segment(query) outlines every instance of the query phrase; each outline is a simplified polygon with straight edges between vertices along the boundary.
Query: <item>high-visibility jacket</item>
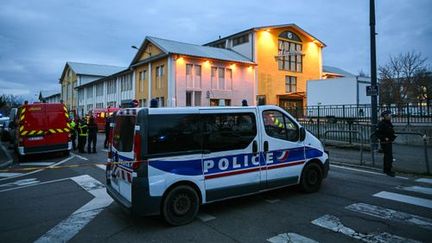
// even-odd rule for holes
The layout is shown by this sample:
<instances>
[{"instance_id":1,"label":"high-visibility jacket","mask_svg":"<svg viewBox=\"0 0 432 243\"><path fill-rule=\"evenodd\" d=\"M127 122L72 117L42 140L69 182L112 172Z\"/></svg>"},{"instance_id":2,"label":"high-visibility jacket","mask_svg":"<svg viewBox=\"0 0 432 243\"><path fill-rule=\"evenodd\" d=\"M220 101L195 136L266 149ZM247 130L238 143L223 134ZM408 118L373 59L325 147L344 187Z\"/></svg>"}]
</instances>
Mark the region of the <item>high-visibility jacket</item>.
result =
<instances>
[{"instance_id":1,"label":"high-visibility jacket","mask_svg":"<svg viewBox=\"0 0 432 243\"><path fill-rule=\"evenodd\" d=\"M87 124L83 122L81 123L80 123L78 127L79 135L80 136L87 136L88 134Z\"/></svg>"},{"instance_id":2,"label":"high-visibility jacket","mask_svg":"<svg viewBox=\"0 0 432 243\"><path fill-rule=\"evenodd\" d=\"M284 127L283 123L279 121L280 120L275 117L273 117L273 120L274 124L280 128L284 128Z\"/></svg>"}]
</instances>

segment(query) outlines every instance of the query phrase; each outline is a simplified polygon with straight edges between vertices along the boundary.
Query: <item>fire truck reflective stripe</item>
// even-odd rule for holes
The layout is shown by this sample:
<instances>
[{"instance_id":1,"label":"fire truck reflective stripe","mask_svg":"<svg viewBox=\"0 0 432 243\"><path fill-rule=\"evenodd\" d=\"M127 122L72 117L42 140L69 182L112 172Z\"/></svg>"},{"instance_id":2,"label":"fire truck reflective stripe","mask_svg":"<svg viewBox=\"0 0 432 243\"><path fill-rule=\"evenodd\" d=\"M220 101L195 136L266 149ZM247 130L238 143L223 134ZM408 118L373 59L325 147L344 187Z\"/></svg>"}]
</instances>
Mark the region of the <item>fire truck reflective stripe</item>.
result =
<instances>
[{"instance_id":1,"label":"fire truck reflective stripe","mask_svg":"<svg viewBox=\"0 0 432 243\"><path fill-rule=\"evenodd\" d=\"M26 110L26 108L24 108L21 110L21 114L19 115L23 115Z\"/></svg>"},{"instance_id":2,"label":"fire truck reflective stripe","mask_svg":"<svg viewBox=\"0 0 432 243\"><path fill-rule=\"evenodd\" d=\"M65 133L66 132L67 132L71 131L67 128L64 128Z\"/></svg>"},{"instance_id":3,"label":"fire truck reflective stripe","mask_svg":"<svg viewBox=\"0 0 432 243\"><path fill-rule=\"evenodd\" d=\"M41 130L36 133L39 135L44 133L45 132Z\"/></svg>"},{"instance_id":4,"label":"fire truck reflective stripe","mask_svg":"<svg viewBox=\"0 0 432 243\"><path fill-rule=\"evenodd\" d=\"M65 111L66 112L67 112L67 108L65 107L63 107Z\"/></svg>"},{"instance_id":5,"label":"fire truck reflective stripe","mask_svg":"<svg viewBox=\"0 0 432 243\"><path fill-rule=\"evenodd\" d=\"M33 130L29 132L29 135L34 135L32 134L36 133L36 130Z\"/></svg>"},{"instance_id":6,"label":"fire truck reflective stripe","mask_svg":"<svg viewBox=\"0 0 432 243\"><path fill-rule=\"evenodd\" d=\"M25 117L24 113L22 116L21 114L20 120L22 121Z\"/></svg>"},{"instance_id":7,"label":"fire truck reflective stripe","mask_svg":"<svg viewBox=\"0 0 432 243\"><path fill-rule=\"evenodd\" d=\"M20 134L23 136L27 134L28 132L29 131L24 131Z\"/></svg>"},{"instance_id":8,"label":"fire truck reflective stripe","mask_svg":"<svg viewBox=\"0 0 432 243\"><path fill-rule=\"evenodd\" d=\"M55 133L57 132L53 129L49 129L49 130L51 133Z\"/></svg>"},{"instance_id":9,"label":"fire truck reflective stripe","mask_svg":"<svg viewBox=\"0 0 432 243\"><path fill-rule=\"evenodd\" d=\"M71 126L68 122L67 124L68 128L71 128Z\"/></svg>"},{"instance_id":10,"label":"fire truck reflective stripe","mask_svg":"<svg viewBox=\"0 0 432 243\"><path fill-rule=\"evenodd\" d=\"M20 126L19 132L20 131L21 133L24 128L24 126Z\"/></svg>"},{"instance_id":11,"label":"fire truck reflective stripe","mask_svg":"<svg viewBox=\"0 0 432 243\"><path fill-rule=\"evenodd\" d=\"M69 118L69 116L66 112L65 114L66 118Z\"/></svg>"},{"instance_id":12,"label":"fire truck reflective stripe","mask_svg":"<svg viewBox=\"0 0 432 243\"><path fill-rule=\"evenodd\" d=\"M58 133L59 132L60 133L64 131L61 129L56 129Z\"/></svg>"}]
</instances>

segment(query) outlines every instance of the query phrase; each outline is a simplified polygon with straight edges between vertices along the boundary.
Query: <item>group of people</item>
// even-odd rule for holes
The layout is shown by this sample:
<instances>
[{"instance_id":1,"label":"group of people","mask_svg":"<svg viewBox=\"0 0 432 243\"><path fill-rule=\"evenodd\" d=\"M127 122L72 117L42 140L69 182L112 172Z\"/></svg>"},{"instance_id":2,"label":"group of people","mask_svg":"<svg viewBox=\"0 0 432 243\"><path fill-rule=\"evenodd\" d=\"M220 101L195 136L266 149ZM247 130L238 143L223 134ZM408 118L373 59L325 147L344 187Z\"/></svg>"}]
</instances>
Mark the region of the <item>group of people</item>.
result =
<instances>
[{"instance_id":1,"label":"group of people","mask_svg":"<svg viewBox=\"0 0 432 243\"><path fill-rule=\"evenodd\" d=\"M96 153L97 134L98 130L97 125L93 116L89 116L88 123L84 117L80 119L70 121L72 143L74 151L78 149L78 153L86 153L85 148L87 142L87 153ZM78 137L78 147L76 144L76 140Z\"/></svg>"}]
</instances>

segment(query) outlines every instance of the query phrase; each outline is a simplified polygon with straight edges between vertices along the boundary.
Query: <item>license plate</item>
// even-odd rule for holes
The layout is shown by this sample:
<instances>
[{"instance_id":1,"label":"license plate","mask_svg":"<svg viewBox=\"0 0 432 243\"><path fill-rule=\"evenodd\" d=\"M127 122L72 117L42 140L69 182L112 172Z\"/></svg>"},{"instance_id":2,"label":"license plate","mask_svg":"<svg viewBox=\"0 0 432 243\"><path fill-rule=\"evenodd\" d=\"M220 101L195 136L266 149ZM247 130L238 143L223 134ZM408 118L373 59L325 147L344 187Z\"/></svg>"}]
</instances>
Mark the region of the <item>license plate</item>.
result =
<instances>
[{"instance_id":1,"label":"license plate","mask_svg":"<svg viewBox=\"0 0 432 243\"><path fill-rule=\"evenodd\" d=\"M43 137L30 137L29 140L32 141L43 140Z\"/></svg>"}]
</instances>

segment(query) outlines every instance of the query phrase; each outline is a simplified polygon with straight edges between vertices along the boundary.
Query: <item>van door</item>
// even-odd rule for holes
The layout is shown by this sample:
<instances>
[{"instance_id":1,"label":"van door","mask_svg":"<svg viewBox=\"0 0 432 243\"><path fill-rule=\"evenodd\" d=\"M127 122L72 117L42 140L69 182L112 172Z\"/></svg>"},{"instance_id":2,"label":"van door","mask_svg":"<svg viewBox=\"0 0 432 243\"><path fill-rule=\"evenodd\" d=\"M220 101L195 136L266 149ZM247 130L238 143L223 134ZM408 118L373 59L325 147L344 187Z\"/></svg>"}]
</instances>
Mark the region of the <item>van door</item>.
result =
<instances>
[{"instance_id":1,"label":"van door","mask_svg":"<svg viewBox=\"0 0 432 243\"><path fill-rule=\"evenodd\" d=\"M305 159L305 153L303 141L299 141L299 125L293 118L281 109L273 108L264 107L258 107L260 114L261 120L260 124L262 132L262 137L261 144L263 147L263 155L265 162L266 187L271 188L295 184L298 182Z\"/></svg>"},{"instance_id":2,"label":"van door","mask_svg":"<svg viewBox=\"0 0 432 243\"><path fill-rule=\"evenodd\" d=\"M134 141L136 119L136 115L123 115L117 114L114 124L113 133L112 156L113 163L110 172L110 180L112 188L120 194L125 199L130 203L132 199L132 186L131 188L133 170L132 163L127 163L134 161L134 153L133 149Z\"/></svg>"},{"instance_id":3,"label":"van door","mask_svg":"<svg viewBox=\"0 0 432 243\"><path fill-rule=\"evenodd\" d=\"M42 104L34 104L32 105L24 106L20 108L19 128L18 132L22 138L22 144L25 148L29 148L42 146L46 145L46 141L44 139L43 134L46 127L46 122L47 116L45 115L46 107Z\"/></svg>"},{"instance_id":4,"label":"van door","mask_svg":"<svg viewBox=\"0 0 432 243\"><path fill-rule=\"evenodd\" d=\"M256 192L260 189L261 177L260 155L259 154L259 135L257 127L257 117L255 108L250 109L204 110L200 110L203 129L203 171L205 180L206 198L207 201L212 201L229 197Z\"/></svg>"},{"instance_id":5,"label":"van door","mask_svg":"<svg viewBox=\"0 0 432 243\"><path fill-rule=\"evenodd\" d=\"M68 149L67 145L69 141L69 135L70 129L68 125L68 121L69 117L67 110L63 105L59 104L45 104L45 113L46 121L44 125L45 133L44 140L46 146L55 147L58 149Z\"/></svg>"}]
</instances>

